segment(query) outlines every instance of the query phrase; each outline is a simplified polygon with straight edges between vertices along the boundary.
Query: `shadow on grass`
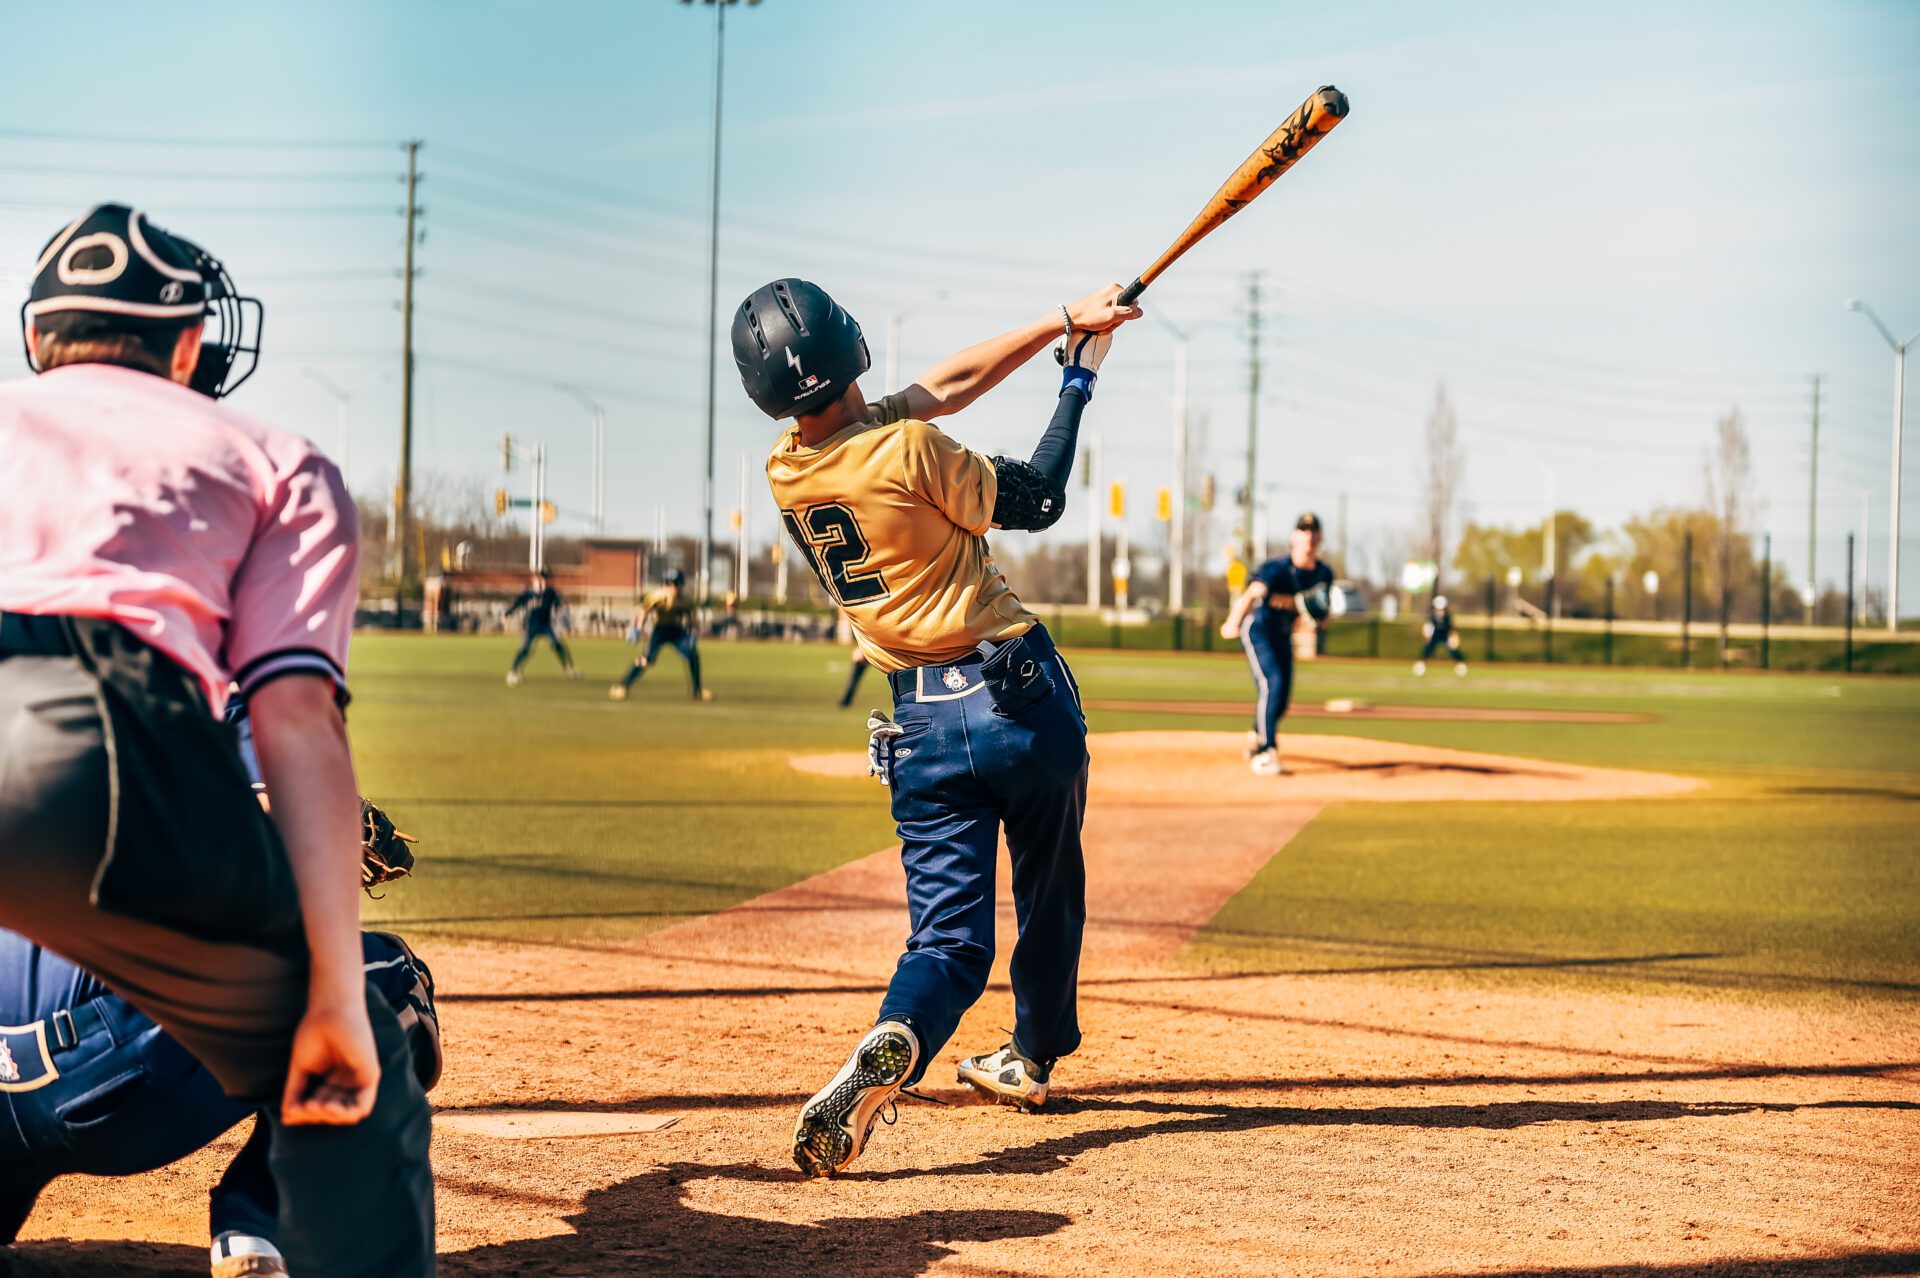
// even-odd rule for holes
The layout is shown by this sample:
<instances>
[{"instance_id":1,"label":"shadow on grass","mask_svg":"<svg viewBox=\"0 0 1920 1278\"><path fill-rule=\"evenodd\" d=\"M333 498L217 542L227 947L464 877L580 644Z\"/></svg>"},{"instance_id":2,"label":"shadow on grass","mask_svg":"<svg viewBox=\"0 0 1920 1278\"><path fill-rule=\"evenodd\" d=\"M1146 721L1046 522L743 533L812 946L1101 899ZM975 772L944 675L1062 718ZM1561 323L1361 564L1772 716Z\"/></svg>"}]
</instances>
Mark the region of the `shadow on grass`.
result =
<instances>
[{"instance_id":1,"label":"shadow on grass","mask_svg":"<svg viewBox=\"0 0 1920 1278\"><path fill-rule=\"evenodd\" d=\"M1920 792L1888 788L1804 785L1768 787L1766 793L1773 795L1881 798L1907 802L1920 802Z\"/></svg>"}]
</instances>

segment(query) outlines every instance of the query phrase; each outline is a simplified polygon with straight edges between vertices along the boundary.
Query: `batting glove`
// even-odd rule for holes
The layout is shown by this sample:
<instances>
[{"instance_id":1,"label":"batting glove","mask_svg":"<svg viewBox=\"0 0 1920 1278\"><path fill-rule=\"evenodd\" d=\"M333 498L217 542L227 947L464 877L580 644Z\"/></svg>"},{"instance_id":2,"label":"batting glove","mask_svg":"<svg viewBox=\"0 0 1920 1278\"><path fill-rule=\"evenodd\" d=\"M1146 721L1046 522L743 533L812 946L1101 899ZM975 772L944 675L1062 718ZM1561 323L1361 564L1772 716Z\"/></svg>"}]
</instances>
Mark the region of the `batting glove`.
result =
<instances>
[{"instance_id":1,"label":"batting glove","mask_svg":"<svg viewBox=\"0 0 1920 1278\"><path fill-rule=\"evenodd\" d=\"M867 728L869 735L868 751L869 761L869 775L877 779L882 785L890 788L891 782L892 750L894 740L905 730L879 709L870 710Z\"/></svg>"},{"instance_id":2,"label":"batting glove","mask_svg":"<svg viewBox=\"0 0 1920 1278\"><path fill-rule=\"evenodd\" d=\"M1077 390L1085 400L1090 400L1098 369L1113 340L1111 331L1099 333L1076 329L1055 353L1063 365L1063 393L1070 389Z\"/></svg>"}]
</instances>

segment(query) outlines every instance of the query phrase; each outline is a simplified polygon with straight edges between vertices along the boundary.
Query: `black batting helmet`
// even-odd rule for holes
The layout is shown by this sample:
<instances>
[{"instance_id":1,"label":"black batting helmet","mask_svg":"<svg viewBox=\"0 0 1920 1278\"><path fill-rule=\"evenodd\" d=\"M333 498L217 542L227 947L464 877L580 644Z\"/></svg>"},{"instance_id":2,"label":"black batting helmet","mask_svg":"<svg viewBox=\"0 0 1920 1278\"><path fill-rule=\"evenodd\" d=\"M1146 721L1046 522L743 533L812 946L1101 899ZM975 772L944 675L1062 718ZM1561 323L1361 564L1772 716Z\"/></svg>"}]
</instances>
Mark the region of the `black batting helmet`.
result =
<instances>
[{"instance_id":1,"label":"black batting helmet","mask_svg":"<svg viewBox=\"0 0 1920 1278\"><path fill-rule=\"evenodd\" d=\"M847 387L870 367L870 355L860 327L822 288L794 277L775 281L751 293L737 311L731 328L734 357L748 395L763 412L775 419L817 411L844 393Z\"/></svg>"},{"instance_id":2,"label":"black batting helmet","mask_svg":"<svg viewBox=\"0 0 1920 1278\"><path fill-rule=\"evenodd\" d=\"M683 571L678 568L671 568L664 573L663 583L668 586L684 587L686 578Z\"/></svg>"},{"instance_id":3,"label":"black batting helmet","mask_svg":"<svg viewBox=\"0 0 1920 1278\"><path fill-rule=\"evenodd\" d=\"M240 296L223 264L197 245L147 221L142 211L110 202L88 210L53 237L39 256L28 300L21 310L23 343L28 320L40 332L76 338L140 330L180 329L212 320L215 329L205 336L190 386L216 399L236 389L257 368L264 308L257 299ZM28 366L40 372L30 344L27 350Z\"/></svg>"}]
</instances>

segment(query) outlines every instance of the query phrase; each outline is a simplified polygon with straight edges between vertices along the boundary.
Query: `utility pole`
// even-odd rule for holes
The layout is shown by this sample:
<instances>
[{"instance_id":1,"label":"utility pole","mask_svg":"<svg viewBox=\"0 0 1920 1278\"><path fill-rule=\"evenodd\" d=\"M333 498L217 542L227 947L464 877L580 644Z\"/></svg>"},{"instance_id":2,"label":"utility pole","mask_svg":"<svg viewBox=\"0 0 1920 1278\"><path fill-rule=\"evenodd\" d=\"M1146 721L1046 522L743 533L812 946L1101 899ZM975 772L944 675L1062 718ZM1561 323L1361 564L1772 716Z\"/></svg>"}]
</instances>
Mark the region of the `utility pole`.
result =
<instances>
[{"instance_id":1,"label":"utility pole","mask_svg":"<svg viewBox=\"0 0 1920 1278\"><path fill-rule=\"evenodd\" d=\"M1259 338L1260 334L1260 288L1259 271L1249 274L1248 315L1249 359L1248 404L1245 487L1243 496L1242 553L1244 562L1250 571L1254 565L1254 514L1256 502L1257 464L1257 420L1260 380Z\"/></svg>"},{"instance_id":2,"label":"utility pole","mask_svg":"<svg viewBox=\"0 0 1920 1278\"><path fill-rule=\"evenodd\" d=\"M1186 560L1187 556L1186 517L1189 482L1189 428L1188 423L1189 343L1185 334L1176 332L1175 357L1175 397L1173 501L1170 512L1169 610L1177 616L1184 607Z\"/></svg>"},{"instance_id":3,"label":"utility pole","mask_svg":"<svg viewBox=\"0 0 1920 1278\"><path fill-rule=\"evenodd\" d=\"M1812 379L1812 402L1809 483L1809 533L1807 589L1805 594L1806 610L1806 624L1813 624L1814 603L1817 591L1817 561L1816 557L1818 470L1818 448L1821 374L1813 374Z\"/></svg>"},{"instance_id":4,"label":"utility pole","mask_svg":"<svg viewBox=\"0 0 1920 1278\"><path fill-rule=\"evenodd\" d=\"M1919 330L1903 341L1898 340L1873 309L1857 299L1849 299L1845 305L1846 310L1863 312L1880 332L1895 354L1895 363L1889 530L1889 580L1887 600L1887 628L1897 632L1899 624L1900 543L1904 382L1904 362L1907 351L1920 337ZM1848 568L1851 575L1852 560L1850 555Z\"/></svg>"},{"instance_id":5,"label":"utility pole","mask_svg":"<svg viewBox=\"0 0 1920 1278\"><path fill-rule=\"evenodd\" d=\"M737 597L744 600L749 594L750 570L748 556L750 541L749 518L749 456L744 450L740 455L739 491L740 511L736 550L736 580L735 592Z\"/></svg>"},{"instance_id":6,"label":"utility pole","mask_svg":"<svg viewBox=\"0 0 1920 1278\"><path fill-rule=\"evenodd\" d=\"M594 532L605 532L604 507L605 417L603 407L581 388L570 383L555 382L554 389L559 393L567 395L589 411L591 435L591 522Z\"/></svg>"},{"instance_id":7,"label":"utility pole","mask_svg":"<svg viewBox=\"0 0 1920 1278\"><path fill-rule=\"evenodd\" d=\"M1869 564L1871 538L1869 493L1863 489L1860 495L1861 517L1860 548L1859 592L1857 622L1863 629L1869 620L1867 600L1870 588Z\"/></svg>"},{"instance_id":8,"label":"utility pole","mask_svg":"<svg viewBox=\"0 0 1920 1278\"><path fill-rule=\"evenodd\" d=\"M1089 431L1086 461L1082 469L1087 481L1088 535L1087 584L1089 608L1097 613L1101 603L1101 562L1102 540L1100 509L1101 496L1098 437Z\"/></svg>"},{"instance_id":9,"label":"utility pole","mask_svg":"<svg viewBox=\"0 0 1920 1278\"><path fill-rule=\"evenodd\" d=\"M404 599L412 582L408 550L413 538L413 517L411 503L414 371L413 336L416 231L418 166L419 139L406 142L407 158L404 265L402 310L403 322L401 431L401 454L394 496L394 535L390 553L390 575L395 579L398 598Z\"/></svg>"},{"instance_id":10,"label":"utility pole","mask_svg":"<svg viewBox=\"0 0 1920 1278\"><path fill-rule=\"evenodd\" d=\"M696 578L696 599L703 603L709 598L714 514L718 330L717 265L720 196L723 82L724 20L728 2L713 3L716 18L709 238L709 303L705 459L703 479L703 522Z\"/></svg>"}]
</instances>

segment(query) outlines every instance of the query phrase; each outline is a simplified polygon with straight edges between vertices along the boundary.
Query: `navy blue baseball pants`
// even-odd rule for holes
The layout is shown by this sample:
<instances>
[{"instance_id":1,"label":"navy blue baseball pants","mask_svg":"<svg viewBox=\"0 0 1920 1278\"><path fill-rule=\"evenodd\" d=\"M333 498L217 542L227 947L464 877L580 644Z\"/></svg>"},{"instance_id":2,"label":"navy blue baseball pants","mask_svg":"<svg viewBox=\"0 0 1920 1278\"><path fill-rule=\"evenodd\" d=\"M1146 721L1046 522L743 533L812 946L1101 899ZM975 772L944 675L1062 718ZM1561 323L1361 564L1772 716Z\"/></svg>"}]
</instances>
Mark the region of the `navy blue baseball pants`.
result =
<instances>
[{"instance_id":1,"label":"navy blue baseball pants","mask_svg":"<svg viewBox=\"0 0 1920 1278\"><path fill-rule=\"evenodd\" d=\"M523 641L514 658L511 669L516 672L520 670L528 658L536 642L542 638L547 639L565 667L571 668L573 664L570 652L556 631L549 627L529 627L524 632Z\"/></svg>"},{"instance_id":2,"label":"navy blue baseball pants","mask_svg":"<svg viewBox=\"0 0 1920 1278\"><path fill-rule=\"evenodd\" d=\"M1248 618L1241 628L1241 641L1250 665L1256 688L1253 723L1259 750L1276 748L1279 723L1290 703L1294 658L1291 642L1292 614L1261 608L1256 615Z\"/></svg>"},{"instance_id":3,"label":"navy blue baseball pants","mask_svg":"<svg viewBox=\"0 0 1920 1278\"><path fill-rule=\"evenodd\" d=\"M625 685L629 687L653 664L663 646L672 646L682 655L688 667L692 693L697 697L702 688L700 658L696 636L692 631L676 627L670 628L657 626L650 632L644 655L635 661L624 678Z\"/></svg>"},{"instance_id":4,"label":"navy blue baseball pants","mask_svg":"<svg viewBox=\"0 0 1920 1278\"><path fill-rule=\"evenodd\" d=\"M1010 852L1018 937L1010 965L1015 1004L1014 1042L1024 1056L1048 1063L1078 1047L1077 976L1085 918L1085 875L1081 841L1088 773L1085 724L1074 679L1042 627L1035 626L1024 638L1055 683L1054 692L1015 719L999 712L981 679L981 657L893 674L896 720L904 730L891 745L892 806L906 871L911 933L879 1012L879 1020L904 1019L914 1026L922 1049L912 1086L986 987L995 951L994 885L1000 832L1004 828Z\"/></svg>"}]
</instances>

